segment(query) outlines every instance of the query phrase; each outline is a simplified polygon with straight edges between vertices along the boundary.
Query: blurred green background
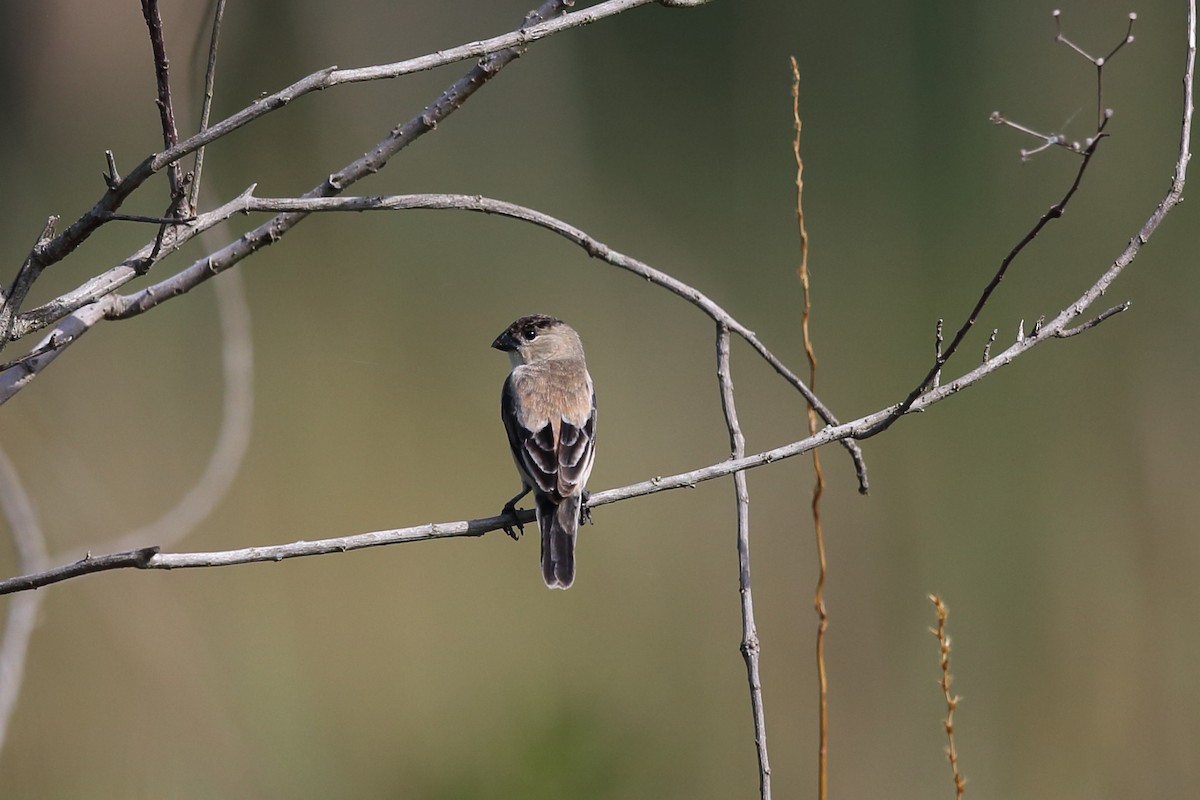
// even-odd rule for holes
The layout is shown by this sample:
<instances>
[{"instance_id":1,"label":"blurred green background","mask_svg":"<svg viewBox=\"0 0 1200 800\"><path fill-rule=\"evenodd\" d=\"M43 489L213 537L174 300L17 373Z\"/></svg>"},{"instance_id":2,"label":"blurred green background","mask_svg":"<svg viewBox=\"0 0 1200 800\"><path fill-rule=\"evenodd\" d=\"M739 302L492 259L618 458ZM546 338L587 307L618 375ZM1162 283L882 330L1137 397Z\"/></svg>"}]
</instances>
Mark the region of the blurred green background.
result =
<instances>
[{"instance_id":1,"label":"blurred green background","mask_svg":"<svg viewBox=\"0 0 1200 800\"><path fill-rule=\"evenodd\" d=\"M537 537L443 540L270 565L92 576L47 588L23 691L0 762L4 798L533 798L752 797L758 785L740 639L732 484L722 481L600 508L579 543L579 580L570 592L547 592L537 574ZM1002 256L1067 185L1077 160L1063 151L1019 161L1030 140L986 121L995 108L1032 127L1086 137L1094 110L1094 68L1054 42L1050 2L824 3L719 0L695 11L649 7L539 43L455 115L354 193L444 191L486 194L542 209L702 289L801 371L788 55L799 59L820 394L844 420L897 401L928 368L935 319L958 323ZM957 741L970 797L1188 797L1200 782L1200 579L1197 394L1197 209L1178 208L1107 299L1134 307L1086 335L1041 347L977 386L865 443L873 493L860 498L843 451L825 450L831 797L951 797L930 592L947 598L960 709ZM514 317L536 311L561 315L582 333L602 407L593 490L707 465L729 455L715 383L712 324L695 309L529 225L476 215L418 212L315 217L241 266L253 312L256 399L250 451L226 500L177 550L225 549L495 514L518 486L497 414L506 361L487 344ZM0 411L0 439L23 475L55 552L98 546L159 516L197 480L218 429L222 385L212 285L132 321L100 326ZM101 195L105 148L125 171L160 144L146 32L137 2L56 1L0 4L0 152L4 279L10 279L49 213L73 220ZM1104 72L1112 130L1071 209L1015 265L957 366L973 366L992 327L1001 342L1073 300L1121 250L1167 189L1178 140L1185 3L1058 1L1069 36L1096 53L1117 43L1134 9L1137 41ZM417 3L230 2L218 78L218 119L318 68L390 62L512 29L530 0ZM776 797L814 796L816 759L811 464L799 458L751 472L753 575ZM210 206L257 182L263 195L299 194L420 110L465 69L458 65L396 81L348 86L305 98L210 148L205 176ZM800 399L739 341L732 366L751 452L797 440L806 426ZM196 125L204 4L163 2L181 127ZM122 259L152 233L127 223L109 226L37 285L38 303ZM160 181L126 210L159 214L167 196ZM2 547L0 572L18 571L12 548Z\"/></svg>"}]
</instances>

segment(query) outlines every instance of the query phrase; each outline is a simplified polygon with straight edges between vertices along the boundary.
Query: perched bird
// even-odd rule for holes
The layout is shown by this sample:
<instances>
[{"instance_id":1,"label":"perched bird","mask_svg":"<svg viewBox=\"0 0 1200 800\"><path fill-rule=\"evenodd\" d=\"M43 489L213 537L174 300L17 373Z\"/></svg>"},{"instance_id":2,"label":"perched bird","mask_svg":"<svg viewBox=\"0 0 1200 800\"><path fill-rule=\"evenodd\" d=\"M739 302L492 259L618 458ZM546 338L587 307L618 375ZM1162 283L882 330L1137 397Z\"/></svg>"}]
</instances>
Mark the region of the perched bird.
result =
<instances>
[{"instance_id":1,"label":"perched bird","mask_svg":"<svg viewBox=\"0 0 1200 800\"><path fill-rule=\"evenodd\" d=\"M544 581L549 588L569 588L574 581L576 534L581 521L588 518L585 486L593 466L596 413L595 395L579 335L560 319L543 315L528 315L515 321L493 341L492 347L509 353L512 369L502 389L501 414L513 456L522 484L522 491L505 505L503 513L515 516L515 503L533 490L537 520L541 534L541 564Z\"/></svg>"}]
</instances>

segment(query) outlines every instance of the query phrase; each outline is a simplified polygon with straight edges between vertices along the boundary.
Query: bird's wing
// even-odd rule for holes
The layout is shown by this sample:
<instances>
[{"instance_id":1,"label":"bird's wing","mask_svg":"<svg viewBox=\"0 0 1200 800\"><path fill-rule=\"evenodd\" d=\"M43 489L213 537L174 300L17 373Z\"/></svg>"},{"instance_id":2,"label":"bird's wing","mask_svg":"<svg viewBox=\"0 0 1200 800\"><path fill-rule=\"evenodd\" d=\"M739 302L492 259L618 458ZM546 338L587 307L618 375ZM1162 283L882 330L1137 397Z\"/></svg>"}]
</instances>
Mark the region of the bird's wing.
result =
<instances>
[{"instance_id":1,"label":"bird's wing","mask_svg":"<svg viewBox=\"0 0 1200 800\"><path fill-rule=\"evenodd\" d=\"M523 478L530 487L544 494L554 493L558 484L558 460L556 456L556 439L553 428L547 421L536 430L531 430L523 421L525 415L521 413L513 372L506 381L502 393L501 414L514 460Z\"/></svg>"},{"instance_id":2,"label":"bird's wing","mask_svg":"<svg viewBox=\"0 0 1200 800\"><path fill-rule=\"evenodd\" d=\"M557 489L561 497L580 493L586 484L594 462L596 411L594 391L591 396L590 411L581 425L574 425L565 415L562 419L559 432Z\"/></svg>"}]
</instances>

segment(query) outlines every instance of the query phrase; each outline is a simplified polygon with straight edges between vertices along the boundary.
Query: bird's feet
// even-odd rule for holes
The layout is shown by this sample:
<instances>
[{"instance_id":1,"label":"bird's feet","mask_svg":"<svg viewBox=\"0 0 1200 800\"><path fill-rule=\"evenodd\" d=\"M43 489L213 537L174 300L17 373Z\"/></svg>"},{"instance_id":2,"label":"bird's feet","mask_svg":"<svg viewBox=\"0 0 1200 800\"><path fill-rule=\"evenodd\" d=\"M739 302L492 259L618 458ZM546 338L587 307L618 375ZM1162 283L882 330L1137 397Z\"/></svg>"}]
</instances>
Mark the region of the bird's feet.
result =
<instances>
[{"instance_id":1,"label":"bird's feet","mask_svg":"<svg viewBox=\"0 0 1200 800\"><path fill-rule=\"evenodd\" d=\"M586 489L582 492L580 508L580 516L579 520L580 524L592 524L592 519L589 504L590 494Z\"/></svg>"},{"instance_id":2,"label":"bird's feet","mask_svg":"<svg viewBox=\"0 0 1200 800\"><path fill-rule=\"evenodd\" d=\"M506 516L511 517L514 521L514 525L506 525L501 528L507 535L515 541L517 541L523 533L523 525L519 520L515 505L516 499L508 503L503 507L501 516Z\"/></svg>"}]
</instances>

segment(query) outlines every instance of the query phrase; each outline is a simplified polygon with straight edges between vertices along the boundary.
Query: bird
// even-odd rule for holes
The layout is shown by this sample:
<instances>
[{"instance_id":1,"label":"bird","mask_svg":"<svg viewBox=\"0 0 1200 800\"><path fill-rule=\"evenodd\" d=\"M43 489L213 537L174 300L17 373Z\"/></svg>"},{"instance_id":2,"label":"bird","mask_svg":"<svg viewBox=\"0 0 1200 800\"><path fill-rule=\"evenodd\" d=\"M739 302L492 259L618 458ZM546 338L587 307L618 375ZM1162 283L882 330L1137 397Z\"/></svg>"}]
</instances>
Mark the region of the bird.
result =
<instances>
[{"instance_id":1,"label":"bird","mask_svg":"<svg viewBox=\"0 0 1200 800\"><path fill-rule=\"evenodd\" d=\"M523 490L505 505L502 514L516 518L515 503L533 491L536 516L541 535L541 571L546 587L561 589L571 588L575 578L575 551L578 526L589 519L586 485L593 466L595 451L596 397L579 335L568 324L552 316L534 314L518 318L493 340L492 347L509 354L511 369L501 392L501 415ZM504 530L515 539L511 525Z\"/></svg>"}]
</instances>

